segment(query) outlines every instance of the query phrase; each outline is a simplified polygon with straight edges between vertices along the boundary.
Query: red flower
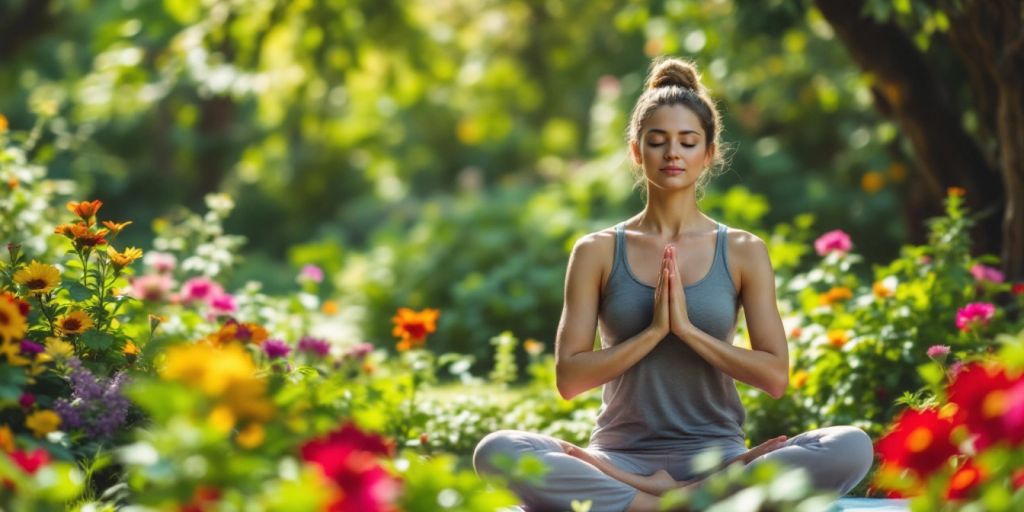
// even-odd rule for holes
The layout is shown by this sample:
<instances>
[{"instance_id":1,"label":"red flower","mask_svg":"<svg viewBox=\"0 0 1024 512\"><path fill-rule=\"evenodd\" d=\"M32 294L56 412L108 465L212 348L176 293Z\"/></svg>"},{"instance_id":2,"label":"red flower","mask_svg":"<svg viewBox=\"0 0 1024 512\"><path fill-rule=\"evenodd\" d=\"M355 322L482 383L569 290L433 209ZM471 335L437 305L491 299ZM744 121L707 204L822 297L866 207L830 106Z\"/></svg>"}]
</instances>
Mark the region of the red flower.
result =
<instances>
[{"instance_id":1,"label":"red flower","mask_svg":"<svg viewBox=\"0 0 1024 512\"><path fill-rule=\"evenodd\" d=\"M1024 421L1024 381L1019 377L1011 381L1004 368L994 365L984 365L980 363L972 363L964 368L956 377L948 389L950 403L956 404L958 411L957 420L964 423L970 432L978 437L974 441L975 450L980 451L1002 440L1008 441L1011 445L1016 446L1024 442L1024 428L1019 428Z\"/></svg>"},{"instance_id":2,"label":"red flower","mask_svg":"<svg viewBox=\"0 0 1024 512\"><path fill-rule=\"evenodd\" d=\"M49 454L45 449L37 448L31 452L17 451L11 452L9 456L22 470L29 474L33 475L42 467L49 463L51 459Z\"/></svg>"},{"instance_id":3,"label":"red flower","mask_svg":"<svg viewBox=\"0 0 1024 512\"><path fill-rule=\"evenodd\" d=\"M940 418L939 412L934 409L926 409L919 411L908 409L901 413L891 430L877 442L876 449L884 465L912 470L924 479L945 464L951 456L958 452L957 448L950 440L950 433L955 425L948 419Z\"/></svg>"},{"instance_id":4,"label":"red flower","mask_svg":"<svg viewBox=\"0 0 1024 512\"><path fill-rule=\"evenodd\" d=\"M192 500L188 503L182 505L179 512L203 512L215 510L217 502L220 500L221 492L218 488L201 485L195 489Z\"/></svg>"},{"instance_id":5,"label":"red flower","mask_svg":"<svg viewBox=\"0 0 1024 512\"><path fill-rule=\"evenodd\" d=\"M1022 283L1016 283L1012 285L1011 291L1013 295L1020 295L1024 294L1024 282L1020 282Z\"/></svg>"},{"instance_id":6,"label":"red flower","mask_svg":"<svg viewBox=\"0 0 1024 512\"><path fill-rule=\"evenodd\" d=\"M984 471L971 460L967 460L950 478L946 493L946 499L958 500L967 498L971 491L976 488L985 477Z\"/></svg>"},{"instance_id":7,"label":"red flower","mask_svg":"<svg viewBox=\"0 0 1024 512\"><path fill-rule=\"evenodd\" d=\"M382 512L395 510L392 503L398 497L399 483L376 461L379 455L391 456L394 446L383 438L374 434L364 433L351 423L347 424L323 437L309 441L301 447L301 455L304 460L320 467L324 475L336 484L338 491L328 510L339 512L347 511Z\"/></svg>"},{"instance_id":8,"label":"red flower","mask_svg":"<svg viewBox=\"0 0 1024 512\"><path fill-rule=\"evenodd\" d=\"M1014 471L1011 477L1012 486L1014 491L1023 487L1024 487L1024 468L1021 468Z\"/></svg>"}]
</instances>

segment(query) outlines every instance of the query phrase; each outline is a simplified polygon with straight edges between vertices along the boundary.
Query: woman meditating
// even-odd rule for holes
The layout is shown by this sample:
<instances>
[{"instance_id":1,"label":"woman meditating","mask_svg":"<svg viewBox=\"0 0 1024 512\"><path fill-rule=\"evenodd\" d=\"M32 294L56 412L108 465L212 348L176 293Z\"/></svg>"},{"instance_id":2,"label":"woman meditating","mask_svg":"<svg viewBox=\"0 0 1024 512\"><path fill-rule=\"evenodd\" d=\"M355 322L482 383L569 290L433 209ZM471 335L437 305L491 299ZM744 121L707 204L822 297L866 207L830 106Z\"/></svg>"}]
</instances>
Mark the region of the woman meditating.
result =
<instances>
[{"instance_id":1,"label":"woman meditating","mask_svg":"<svg viewBox=\"0 0 1024 512\"><path fill-rule=\"evenodd\" d=\"M513 430L494 431L479 442L472 457L477 473L502 474L494 460L501 454L513 461L528 453L538 457L549 469L542 482L510 481L510 486L530 511L570 510L572 500L592 500L592 511L656 511L660 494L669 489L697 483L703 476L695 473L691 463L700 452L716 448L726 461L755 465L767 459L808 469L814 486L845 494L863 478L873 461L872 441L862 430L848 426L824 427L789 438L782 435L748 451L742 429L745 413L734 383L734 378L780 398L788 387L789 360L785 333L776 302L774 272L765 243L750 233L720 224L698 209L697 198L720 159L720 117L691 62L664 58L653 63L644 91L634 107L628 131L629 150L648 195L643 211L610 228L581 237L572 250L567 271L563 311L556 338L556 370L559 393L567 400L603 384L602 405L586 450L548 436ZM751 349L732 345L740 305L744 311ZM593 350L595 329L600 331L601 349Z\"/></svg>"}]
</instances>

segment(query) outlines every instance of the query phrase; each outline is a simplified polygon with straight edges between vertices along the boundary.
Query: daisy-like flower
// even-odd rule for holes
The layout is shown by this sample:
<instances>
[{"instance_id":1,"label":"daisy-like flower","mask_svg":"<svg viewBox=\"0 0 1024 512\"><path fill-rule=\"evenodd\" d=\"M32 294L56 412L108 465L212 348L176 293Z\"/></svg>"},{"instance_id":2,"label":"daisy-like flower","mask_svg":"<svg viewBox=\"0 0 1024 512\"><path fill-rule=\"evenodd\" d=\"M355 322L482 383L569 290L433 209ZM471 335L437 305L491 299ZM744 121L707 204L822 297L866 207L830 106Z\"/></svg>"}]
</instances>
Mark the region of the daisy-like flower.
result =
<instances>
[{"instance_id":1,"label":"daisy-like flower","mask_svg":"<svg viewBox=\"0 0 1024 512\"><path fill-rule=\"evenodd\" d=\"M108 229L91 230L88 225L82 223L78 223L70 226L69 230L75 247L79 249L84 248L90 248L99 245L103 245L108 244L104 236L108 233Z\"/></svg>"},{"instance_id":2,"label":"daisy-like flower","mask_svg":"<svg viewBox=\"0 0 1024 512\"><path fill-rule=\"evenodd\" d=\"M123 229L132 223L132 221L128 221L120 223L115 222L107 220L109 221L103 221L102 223L105 227L109 229L112 234L115 235L119 234Z\"/></svg>"},{"instance_id":3,"label":"daisy-like flower","mask_svg":"<svg viewBox=\"0 0 1024 512\"><path fill-rule=\"evenodd\" d=\"M74 346L60 338L54 337L47 337L45 344L45 354L49 356L55 361L62 362L67 360L74 356Z\"/></svg>"},{"instance_id":4,"label":"daisy-like flower","mask_svg":"<svg viewBox=\"0 0 1024 512\"><path fill-rule=\"evenodd\" d=\"M67 204L68 210L77 215L89 226L93 224L95 215L103 204L101 200L93 200L95 201L69 202Z\"/></svg>"},{"instance_id":5,"label":"daisy-like flower","mask_svg":"<svg viewBox=\"0 0 1024 512\"><path fill-rule=\"evenodd\" d=\"M64 335L80 334L93 327L93 322L86 312L79 310L75 310L60 317L57 321L57 330Z\"/></svg>"},{"instance_id":6,"label":"daisy-like flower","mask_svg":"<svg viewBox=\"0 0 1024 512\"><path fill-rule=\"evenodd\" d=\"M38 295L47 293L51 291L59 284L60 278L60 271L54 266L33 260L29 265L17 271L14 275L14 280L28 289L28 293L32 295Z\"/></svg>"},{"instance_id":7,"label":"daisy-like flower","mask_svg":"<svg viewBox=\"0 0 1024 512\"><path fill-rule=\"evenodd\" d=\"M30 364L32 360L22 356L20 343L10 340L0 341L0 356L6 356L7 362L12 366L25 366Z\"/></svg>"},{"instance_id":8,"label":"daisy-like flower","mask_svg":"<svg viewBox=\"0 0 1024 512\"><path fill-rule=\"evenodd\" d=\"M19 340L23 337L27 329L27 325L24 317L19 309L18 305L11 301L0 298L0 340L9 340L7 341Z\"/></svg>"},{"instance_id":9,"label":"daisy-like flower","mask_svg":"<svg viewBox=\"0 0 1024 512\"><path fill-rule=\"evenodd\" d=\"M122 269L141 257L143 253L142 250L134 247L128 247L122 252L118 252L112 247L108 245L107 248L107 254L116 269Z\"/></svg>"},{"instance_id":10,"label":"daisy-like flower","mask_svg":"<svg viewBox=\"0 0 1024 512\"><path fill-rule=\"evenodd\" d=\"M440 313L438 309L427 308L419 312L403 307L398 309L397 313L392 320L395 325L392 334L401 339L397 347L398 351L406 351L423 345L428 334L433 333L436 329L436 321Z\"/></svg>"},{"instance_id":11,"label":"daisy-like flower","mask_svg":"<svg viewBox=\"0 0 1024 512\"><path fill-rule=\"evenodd\" d=\"M920 477L925 478L942 467L950 457L958 453L958 447L949 439L955 423L951 420L941 418L938 411L934 409L926 409L919 411L909 409L900 414L890 431L877 442L876 451L881 459L883 466L910 469Z\"/></svg>"}]
</instances>

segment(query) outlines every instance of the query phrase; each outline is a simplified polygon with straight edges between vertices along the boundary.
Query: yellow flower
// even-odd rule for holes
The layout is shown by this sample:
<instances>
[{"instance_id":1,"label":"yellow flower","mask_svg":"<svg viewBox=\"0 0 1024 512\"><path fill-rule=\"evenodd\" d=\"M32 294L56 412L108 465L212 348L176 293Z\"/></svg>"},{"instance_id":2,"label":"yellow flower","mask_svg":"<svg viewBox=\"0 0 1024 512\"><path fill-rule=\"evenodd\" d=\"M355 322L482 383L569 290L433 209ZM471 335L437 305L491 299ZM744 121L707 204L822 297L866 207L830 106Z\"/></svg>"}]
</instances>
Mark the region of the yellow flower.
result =
<instances>
[{"instance_id":1,"label":"yellow flower","mask_svg":"<svg viewBox=\"0 0 1024 512\"><path fill-rule=\"evenodd\" d=\"M851 299L853 296L851 289L844 287L834 287L819 297L820 304L828 306L843 301Z\"/></svg>"},{"instance_id":2,"label":"yellow flower","mask_svg":"<svg viewBox=\"0 0 1024 512\"><path fill-rule=\"evenodd\" d=\"M249 354L241 345L229 344L219 348L204 344L186 344L171 348L166 353L165 363L159 372L165 380L178 381L199 389L209 396L221 396L235 381L251 379L255 374L256 368Z\"/></svg>"},{"instance_id":3,"label":"yellow flower","mask_svg":"<svg viewBox=\"0 0 1024 512\"><path fill-rule=\"evenodd\" d=\"M31 360L22 356L20 348L20 341L14 341L13 339L0 342L0 354L7 356L8 363L13 366L24 366L30 364Z\"/></svg>"},{"instance_id":4,"label":"yellow flower","mask_svg":"<svg viewBox=\"0 0 1024 512\"><path fill-rule=\"evenodd\" d=\"M121 269L129 265L143 255L142 250L134 247L129 247L119 254L113 247L107 245L107 253L115 268Z\"/></svg>"},{"instance_id":5,"label":"yellow flower","mask_svg":"<svg viewBox=\"0 0 1024 512\"><path fill-rule=\"evenodd\" d=\"M62 362L67 360L74 356L74 346L58 337L47 337L45 344L45 353L55 361Z\"/></svg>"},{"instance_id":6,"label":"yellow flower","mask_svg":"<svg viewBox=\"0 0 1024 512\"><path fill-rule=\"evenodd\" d=\"M792 383L794 387L798 389L803 387L807 380L808 376L808 372L801 370L794 373L792 379Z\"/></svg>"},{"instance_id":7,"label":"yellow flower","mask_svg":"<svg viewBox=\"0 0 1024 512\"><path fill-rule=\"evenodd\" d=\"M57 321L56 329L63 335L80 334L93 327L93 323L88 314L80 310L75 310L60 317Z\"/></svg>"},{"instance_id":8,"label":"yellow flower","mask_svg":"<svg viewBox=\"0 0 1024 512\"><path fill-rule=\"evenodd\" d=\"M882 173L875 171L869 171L862 176L861 182L861 186L864 191L872 194L875 193L884 187L885 183L885 178Z\"/></svg>"},{"instance_id":9,"label":"yellow flower","mask_svg":"<svg viewBox=\"0 0 1024 512\"><path fill-rule=\"evenodd\" d=\"M6 453L12 453L15 449L13 434L8 425L0 425L0 450Z\"/></svg>"},{"instance_id":10,"label":"yellow flower","mask_svg":"<svg viewBox=\"0 0 1024 512\"><path fill-rule=\"evenodd\" d=\"M886 298L892 296L892 291L884 284L880 281L873 283L872 290L874 295L879 298Z\"/></svg>"},{"instance_id":11,"label":"yellow flower","mask_svg":"<svg viewBox=\"0 0 1024 512\"><path fill-rule=\"evenodd\" d=\"M137 356L140 352L138 347L130 340L127 340L123 348L123 354L130 356Z\"/></svg>"},{"instance_id":12,"label":"yellow flower","mask_svg":"<svg viewBox=\"0 0 1024 512\"><path fill-rule=\"evenodd\" d=\"M254 422L249 424L237 434L235 439L239 446L245 449L252 449L262 444L265 438L265 431L262 425Z\"/></svg>"},{"instance_id":13,"label":"yellow flower","mask_svg":"<svg viewBox=\"0 0 1024 512\"><path fill-rule=\"evenodd\" d=\"M90 227L93 223L93 218L103 204L101 200L93 200L95 201L69 202L67 204L68 210L77 215Z\"/></svg>"},{"instance_id":14,"label":"yellow flower","mask_svg":"<svg viewBox=\"0 0 1024 512\"><path fill-rule=\"evenodd\" d=\"M41 410L33 413L26 418L25 423L26 427L33 431L38 438L56 430L61 423L61 418L57 413L51 410Z\"/></svg>"},{"instance_id":15,"label":"yellow flower","mask_svg":"<svg viewBox=\"0 0 1024 512\"><path fill-rule=\"evenodd\" d=\"M24 335L27 329L27 324L19 309L18 305L5 297L0 297L0 340L15 340L19 341Z\"/></svg>"},{"instance_id":16,"label":"yellow flower","mask_svg":"<svg viewBox=\"0 0 1024 512\"><path fill-rule=\"evenodd\" d=\"M9 123L7 118L2 114L0 114L0 133L3 133L7 131L9 127Z\"/></svg>"},{"instance_id":17,"label":"yellow flower","mask_svg":"<svg viewBox=\"0 0 1024 512\"><path fill-rule=\"evenodd\" d=\"M60 276L59 270L54 266L33 260L29 265L17 271L14 275L14 280L27 288L30 294L35 295L47 293L59 284Z\"/></svg>"}]
</instances>

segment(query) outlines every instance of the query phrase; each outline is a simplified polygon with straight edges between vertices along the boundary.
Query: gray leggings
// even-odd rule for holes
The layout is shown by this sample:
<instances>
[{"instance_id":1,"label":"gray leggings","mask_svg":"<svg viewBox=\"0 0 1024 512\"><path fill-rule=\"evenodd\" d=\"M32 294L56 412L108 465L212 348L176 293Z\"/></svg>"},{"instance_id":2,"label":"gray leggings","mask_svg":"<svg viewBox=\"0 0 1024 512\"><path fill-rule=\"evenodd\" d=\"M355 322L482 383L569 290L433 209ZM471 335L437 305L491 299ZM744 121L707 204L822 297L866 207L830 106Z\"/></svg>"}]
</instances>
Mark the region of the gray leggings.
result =
<instances>
[{"instance_id":1,"label":"gray leggings","mask_svg":"<svg viewBox=\"0 0 1024 512\"><path fill-rule=\"evenodd\" d=\"M549 436L514 430L501 430L487 435L477 445L473 455L473 464L477 473L507 476L492 462L495 455L506 454L512 462L527 453L537 456L549 470L540 484L510 481L509 488L518 495L528 511L570 511L572 500L592 500L592 512L624 511L635 498L637 489L608 476L592 465L563 452L556 439ZM764 460L774 460L780 464L808 468L814 487L846 494L865 476L873 461L873 447L869 436L854 426L834 426L809 431L789 439L783 447L755 459L748 468ZM693 451L667 452L632 452L588 449L594 455L610 462L625 471L646 476L664 468L675 480L687 480L694 476L691 469ZM724 453L727 460L746 451L741 447L733 446Z\"/></svg>"}]
</instances>

